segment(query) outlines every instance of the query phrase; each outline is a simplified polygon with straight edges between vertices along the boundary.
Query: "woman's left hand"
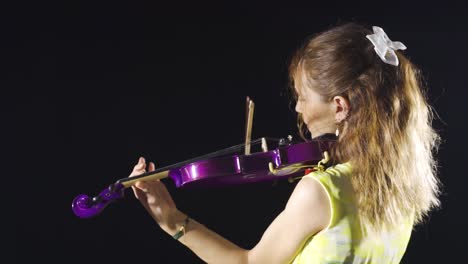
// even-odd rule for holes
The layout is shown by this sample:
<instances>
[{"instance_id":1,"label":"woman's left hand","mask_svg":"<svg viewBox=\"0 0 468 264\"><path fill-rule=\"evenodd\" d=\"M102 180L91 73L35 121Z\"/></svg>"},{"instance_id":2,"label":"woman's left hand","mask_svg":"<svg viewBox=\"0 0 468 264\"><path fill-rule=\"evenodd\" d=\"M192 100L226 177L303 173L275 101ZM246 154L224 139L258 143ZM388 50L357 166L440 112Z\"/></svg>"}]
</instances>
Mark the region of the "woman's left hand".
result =
<instances>
[{"instance_id":1,"label":"woman's left hand","mask_svg":"<svg viewBox=\"0 0 468 264\"><path fill-rule=\"evenodd\" d=\"M177 211L176 205L166 187L159 179L154 181L146 181L148 182L138 181L135 185L131 186L136 197L155 220L161 227L166 226L170 223L173 216ZM147 165L144 158L140 156L138 163L135 165L130 177L140 175L146 172L155 171L155 166L153 162L151 162Z\"/></svg>"}]
</instances>

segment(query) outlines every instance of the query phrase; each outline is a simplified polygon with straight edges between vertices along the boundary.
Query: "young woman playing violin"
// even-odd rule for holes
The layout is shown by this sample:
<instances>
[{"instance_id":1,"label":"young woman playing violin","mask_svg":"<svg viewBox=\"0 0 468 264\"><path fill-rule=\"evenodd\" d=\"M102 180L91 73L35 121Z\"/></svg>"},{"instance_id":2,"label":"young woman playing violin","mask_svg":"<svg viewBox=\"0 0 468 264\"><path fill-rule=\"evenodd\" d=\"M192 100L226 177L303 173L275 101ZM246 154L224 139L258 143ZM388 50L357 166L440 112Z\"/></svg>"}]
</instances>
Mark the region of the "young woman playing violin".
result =
<instances>
[{"instance_id":1,"label":"young woman playing violin","mask_svg":"<svg viewBox=\"0 0 468 264\"><path fill-rule=\"evenodd\" d=\"M338 139L329 153L334 164L325 170L312 172L303 177L297 184L284 209L267 228L257 245L250 249L241 248L217 234L179 210L162 182L138 182L132 187L135 195L161 228L186 246L207 263L399 263L406 249L414 225L421 222L430 210L438 206L439 182L436 177L434 153L438 145L438 136L431 126L432 113L422 89L417 68L399 51L407 48L400 42L392 42L381 28L373 26L373 31L361 25L348 23L330 29L314 36L295 54L290 65L290 74L293 90L297 100L295 109L298 113L300 129L307 128L313 139L335 133ZM155 170L155 165L141 157L130 176L134 176Z\"/></svg>"}]
</instances>

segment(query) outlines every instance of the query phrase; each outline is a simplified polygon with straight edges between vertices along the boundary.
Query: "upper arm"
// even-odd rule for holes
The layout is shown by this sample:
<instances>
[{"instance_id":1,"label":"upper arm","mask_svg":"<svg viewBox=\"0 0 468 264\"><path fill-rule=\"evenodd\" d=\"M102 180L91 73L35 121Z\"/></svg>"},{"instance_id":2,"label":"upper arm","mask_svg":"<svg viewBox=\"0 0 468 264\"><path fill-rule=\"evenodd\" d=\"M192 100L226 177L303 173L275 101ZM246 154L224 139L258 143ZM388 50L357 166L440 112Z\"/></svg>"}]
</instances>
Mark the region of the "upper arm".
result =
<instances>
[{"instance_id":1,"label":"upper arm","mask_svg":"<svg viewBox=\"0 0 468 264\"><path fill-rule=\"evenodd\" d=\"M296 186L285 208L270 225L264 233L258 244L252 249L247 252L247 263L285 263L291 259L302 244L308 237L322 230L328 226L331 218L331 207L329 199L325 189L315 178L304 177Z\"/></svg>"}]
</instances>

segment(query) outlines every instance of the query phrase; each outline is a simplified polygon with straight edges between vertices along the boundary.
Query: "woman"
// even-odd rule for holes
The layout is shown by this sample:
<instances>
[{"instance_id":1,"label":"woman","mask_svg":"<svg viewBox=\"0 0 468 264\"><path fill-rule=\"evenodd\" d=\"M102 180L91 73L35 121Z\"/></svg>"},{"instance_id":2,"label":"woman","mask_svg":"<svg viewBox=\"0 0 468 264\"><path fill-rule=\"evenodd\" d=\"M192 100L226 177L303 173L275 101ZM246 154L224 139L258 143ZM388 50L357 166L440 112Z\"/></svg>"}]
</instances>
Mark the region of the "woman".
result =
<instances>
[{"instance_id":1,"label":"woman","mask_svg":"<svg viewBox=\"0 0 468 264\"><path fill-rule=\"evenodd\" d=\"M430 210L438 206L439 181L437 180L433 152L438 146L438 134L431 128L432 115L421 86L417 68L399 51L407 48L400 42L392 42L381 28L373 26L373 31L352 22L328 30L312 37L294 56L290 66L293 91L297 96L296 108L300 130L305 127L313 139L335 134L339 139L330 152L334 164L323 171L311 172L302 178L296 186L284 209L269 226L256 246L251 249L240 248L178 210L166 188L161 182L147 183L139 182L133 187L134 193L161 228L189 248L207 263L399 263L407 247L413 226L421 222ZM130 176L135 176L155 169L154 164L145 162L141 157Z\"/></svg>"}]
</instances>

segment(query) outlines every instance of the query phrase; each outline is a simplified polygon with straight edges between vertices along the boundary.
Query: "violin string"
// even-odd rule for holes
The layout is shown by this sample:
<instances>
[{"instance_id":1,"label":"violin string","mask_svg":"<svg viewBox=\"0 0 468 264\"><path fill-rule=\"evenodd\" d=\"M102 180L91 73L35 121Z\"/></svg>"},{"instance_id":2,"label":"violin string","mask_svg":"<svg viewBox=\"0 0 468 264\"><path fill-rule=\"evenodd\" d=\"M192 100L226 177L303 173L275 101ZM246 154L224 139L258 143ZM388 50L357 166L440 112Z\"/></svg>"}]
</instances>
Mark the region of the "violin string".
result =
<instances>
[{"instance_id":1,"label":"violin string","mask_svg":"<svg viewBox=\"0 0 468 264\"><path fill-rule=\"evenodd\" d=\"M223 155L232 153L236 151L241 151L245 146L244 142L240 144L236 145L220 150L213 152L200 156L187 160L170 165L163 167L159 168L155 171L151 172L153 173L170 169L176 168L181 166L187 164L202 160L207 159L218 157ZM256 145L261 144L262 138L260 138L250 142L251 145ZM279 141L279 139L275 138L266 138L265 136L265 140L275 140ZM143 174L142 175L142 176L146 174L149 174L147 173Z\"/></svg>"},{"instance_id":2,"label":"violin string","mask_svg":"<svg viewBox=\"0 0 468 264\"><path fill-rule=\"evenodd\" d=\"M236 145L220 150L213 152L200 156L183 161L156 169L155 171L147 172L143 174L134 177L138 178L143 177L159 172L176 168L181 167L184 165L202 160L209 159L222 156L222 155L227 154L233 153L236 151L242 151L245 146L245 142L240 144ZM262 138L257 139L250 142L251 145L256 145L261 144ZM268 141L274 141L279 142L280 138L264 137L263 138ZM332 124L333 122L328 123L322 126L326 127ZM314 140L309 138L307 141ZM309 131L309 137L311 136Z\"/></svg>"},{"instance_id":3,"label":"violin string","mask_svg":"<svg viewBox=\"0 0 468 264\"><path fill-rule=\"evenodd\" d=\"M220 150L203 155L173 164L167 166L161 167L152 172L153 173L171 169L183 166L183 165L195 162L206 159L210 159L212 158L219 157L225 154L230 154L235 152L236 151L242 151L245 146L245 142L240 144L236 145ZM251 145L256 145L261 144L262 138L258 138L250 142ZM263 137L265 140L270 141L274 141L279 142L280 140L279 138L267 137ZM152 174L150 173L146 173L141 175L142 176Z\"/></svg>"},{"instance_id":4,"label":"violin string","mask_svg":"<svg viewBox=\"0 0 468 264\"><path fill-rule=\"evenodd\" d=\"M240 144L236 145L217 151L213 152L197 157L180 162L159 168L153 171L144 173L140 175L134 176L133 175L132 179L142 178L162 171L173 169L195 162L202 160L209 159L222 156L220 155L228 154L232 153L236 151L242 151L245 146L245 142ZM267 141L275 141L279 143L281 139L277 138L267 137L263 137L250 142L251 145L256 145L261 144L262 140L263 139ZM131 179L129 178L124 178L117 181L118 182L123 182Z\"/></svg>"}]
</instances>

